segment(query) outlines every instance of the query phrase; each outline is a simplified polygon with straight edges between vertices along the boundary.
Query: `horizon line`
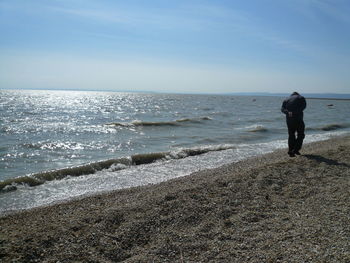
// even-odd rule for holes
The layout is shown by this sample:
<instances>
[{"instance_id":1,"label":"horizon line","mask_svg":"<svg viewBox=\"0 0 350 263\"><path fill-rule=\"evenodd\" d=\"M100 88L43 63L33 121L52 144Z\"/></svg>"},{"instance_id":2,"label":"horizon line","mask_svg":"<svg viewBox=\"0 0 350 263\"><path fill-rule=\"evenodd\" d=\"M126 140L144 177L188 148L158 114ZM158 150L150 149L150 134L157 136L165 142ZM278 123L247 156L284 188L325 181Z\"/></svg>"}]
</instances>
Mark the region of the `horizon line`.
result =
<instances>
[{"instance_id":1,"label":"horizon line","mask_svg":"<svg viewBox=\"0 0 350 263\"><path fill-rule=\"evenodd\" d=\"M139 90L121 90L107 89L103 90L97 89L75 89L53 88L1 88L0 86L0 90L4 90L11 91L17 90L50 91L76 91L95 92L99 92L132 93L157 94L172 94L195 95L220 95L253 96L287 96L292 93L282 92L252 92L219 92L215 93L205 92L189 92L187 93L183 92L167 91L169 92L163 91ZM321 99L319 98L328 99L350 99L350 93L301 93L305 96L311 96L313 95L317 97L308 97L308 99ZM323 96L336 96L336 98L328 97ZM337 97L339 96L345 96L346 98ZM323 97L318 97L316 96L321 96Z\"/></svg>"}]
</instances>

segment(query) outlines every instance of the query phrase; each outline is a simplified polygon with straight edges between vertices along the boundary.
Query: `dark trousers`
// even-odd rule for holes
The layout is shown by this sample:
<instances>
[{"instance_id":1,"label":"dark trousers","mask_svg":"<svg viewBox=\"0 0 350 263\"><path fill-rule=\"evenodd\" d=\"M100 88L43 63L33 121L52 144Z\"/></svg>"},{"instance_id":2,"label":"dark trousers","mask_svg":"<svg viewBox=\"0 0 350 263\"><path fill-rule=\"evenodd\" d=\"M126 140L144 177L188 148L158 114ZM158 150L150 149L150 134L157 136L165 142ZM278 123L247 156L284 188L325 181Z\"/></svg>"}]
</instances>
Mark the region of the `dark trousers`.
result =
<instances>
[{"instance_id":1,"label":"dark trousers","mask_svg":"<svg viewBox=\"0 0 350 263\"><path fill-rule=\"evenodd\" d=\"M298 151L300 150L302 146L303 140L305 137L305 126L304 122L302 118L288 118L287 116L287 124L289 136L288 140L289 152ZM297 132L297 136L296 138L296 134Z\"/></svg>"}]
</instances>

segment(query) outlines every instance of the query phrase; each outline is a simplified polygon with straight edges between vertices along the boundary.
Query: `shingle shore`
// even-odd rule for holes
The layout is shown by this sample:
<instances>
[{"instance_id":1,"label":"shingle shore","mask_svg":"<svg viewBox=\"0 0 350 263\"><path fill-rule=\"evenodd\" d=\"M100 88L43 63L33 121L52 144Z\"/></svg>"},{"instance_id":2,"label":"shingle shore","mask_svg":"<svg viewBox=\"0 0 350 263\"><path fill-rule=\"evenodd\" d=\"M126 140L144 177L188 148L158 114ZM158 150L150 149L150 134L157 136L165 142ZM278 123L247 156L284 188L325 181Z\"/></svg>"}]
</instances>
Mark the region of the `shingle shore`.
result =
<instances>
[{"instance_id":1,"label":"shingle shore","mask_svg":"<svg viewBox=\"0 0 350 263\"><path fill-rule=\"evenodd\" d=\"M214 169L202 171L189 176L154 185L117 191L46 207L16 213L0 218L0 262L262 262L350 262L350 136L305 145L301 156L290 158L283 150Z\"/></svg>"}]
</instances>

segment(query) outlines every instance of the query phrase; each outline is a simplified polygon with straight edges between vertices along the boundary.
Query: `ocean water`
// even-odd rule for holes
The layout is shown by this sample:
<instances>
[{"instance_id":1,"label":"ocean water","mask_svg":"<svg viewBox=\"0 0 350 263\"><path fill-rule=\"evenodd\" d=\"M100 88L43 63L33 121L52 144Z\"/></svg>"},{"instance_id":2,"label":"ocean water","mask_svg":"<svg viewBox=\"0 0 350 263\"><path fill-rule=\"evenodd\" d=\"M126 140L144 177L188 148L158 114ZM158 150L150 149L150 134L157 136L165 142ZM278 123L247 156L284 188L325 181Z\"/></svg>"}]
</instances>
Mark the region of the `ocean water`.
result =
<instances>
[{"instance_id":1,"label":"ocean water","mask_svg":"<svg viewBox=\"0 0 350 263\"><path fill-rule=\"evenodd\" d=\"M287 146L287 131L284 115L279 111L284 98L274 97L225 96L215 95L146 94L107 92L51 91L17 91L0 90L0 213L45 205L77 197L107 191L159 182L186 175L199 170L216 167L275 150ZM306 135L305 142L319 141L350 132L350 101L307 99L307 107L305 111Z\"/></svg>"}]
</instances>

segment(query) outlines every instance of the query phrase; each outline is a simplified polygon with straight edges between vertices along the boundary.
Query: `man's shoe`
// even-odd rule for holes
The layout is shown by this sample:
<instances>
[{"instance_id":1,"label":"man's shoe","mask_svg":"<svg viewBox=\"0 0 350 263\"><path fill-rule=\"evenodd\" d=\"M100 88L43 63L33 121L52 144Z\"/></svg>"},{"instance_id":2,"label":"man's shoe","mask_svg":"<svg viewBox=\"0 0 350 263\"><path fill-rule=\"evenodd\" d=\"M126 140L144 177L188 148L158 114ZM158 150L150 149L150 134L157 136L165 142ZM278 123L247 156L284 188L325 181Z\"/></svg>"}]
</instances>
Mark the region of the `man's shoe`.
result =
<instances>
[{"instance_id":1,"label":"man's shoe","mask_svg":"<svg viewBox=\"0 0 350 263\"><path fill-rule=\"evenodd\" d=\"M288 154L290 157L295 157L295 155L293 151L289 151Z\"/></svg>"},{"instance_id":2,"label":"man's shoe","mask_svg":"<svg viewBox=\"0 0 350 263\"><path fill-rule=\"evenodd\" d=\"M298 151L294 151L294 154L299 155L300 155L302 154Z\"/></svg>"}]
</instances>

